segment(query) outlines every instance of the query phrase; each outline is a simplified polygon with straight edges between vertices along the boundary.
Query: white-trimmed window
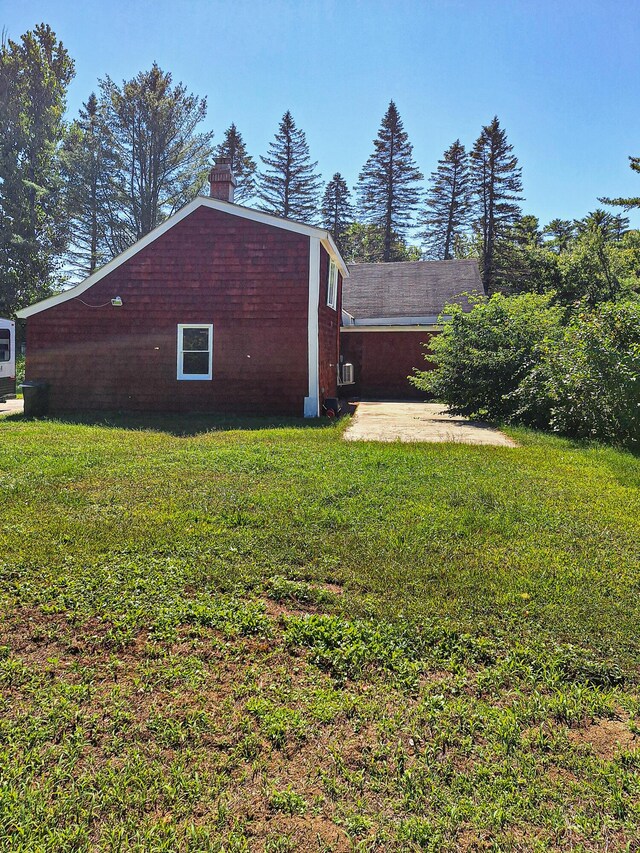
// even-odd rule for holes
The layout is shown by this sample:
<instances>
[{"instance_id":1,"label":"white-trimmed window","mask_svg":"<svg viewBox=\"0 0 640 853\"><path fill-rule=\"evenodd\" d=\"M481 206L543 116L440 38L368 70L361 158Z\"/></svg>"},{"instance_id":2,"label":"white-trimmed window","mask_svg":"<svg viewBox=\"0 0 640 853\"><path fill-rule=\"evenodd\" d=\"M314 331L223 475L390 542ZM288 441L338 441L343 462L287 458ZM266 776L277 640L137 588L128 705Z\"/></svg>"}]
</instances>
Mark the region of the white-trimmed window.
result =
<instances>
[{"instance_id":1,"label":"white-trimmed window","mask_svg":"<svg viewBox=\"0 0 640 853\"><path fill-rule=\"evenodd\" d=\"M327 305L333 309L337 309L338 283L338 268L332 259L329 265L329 270L327 290Z\"/></svg>"},{"instance_id":2,"label":"white-trimmed window","mask_svg":"<svg viewBox=\"0 0 640 853\"><path fill-rule=\"evenodd\" d=\"M179 324L177 328L177 380L212 380L213 324Z\"/></svg>"}]
</instances>

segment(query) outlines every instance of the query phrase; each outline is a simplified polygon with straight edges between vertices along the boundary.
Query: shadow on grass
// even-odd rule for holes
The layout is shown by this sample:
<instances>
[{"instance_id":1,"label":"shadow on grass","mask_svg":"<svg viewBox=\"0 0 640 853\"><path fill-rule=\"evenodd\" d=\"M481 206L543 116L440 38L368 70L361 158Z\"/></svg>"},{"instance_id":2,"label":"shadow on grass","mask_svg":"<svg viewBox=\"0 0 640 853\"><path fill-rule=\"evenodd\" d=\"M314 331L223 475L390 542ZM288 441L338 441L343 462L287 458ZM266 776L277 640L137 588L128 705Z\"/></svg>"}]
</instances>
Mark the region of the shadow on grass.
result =
<instances>
[{"instance_id":1,"label":"shadow on grass","mask_svg":"<svg viewBox=\"0 0 640 853\"><path fill-rule=\"evenodd\" d=\"M206 433L238 430L249 431L276 429L288 429L313 430L330 428L335 422L323 417L310 419L276 416L251 417L228 414L183 414L177 413L165 414L149 413L97 412L93 411L64 414L55 417L29 418L20 413L6 415L1 419L7 422L55 423L60 424L92 426L137 431L153 431L166 433L176 437L192 437Z\"/></svg>"}]
</instances>

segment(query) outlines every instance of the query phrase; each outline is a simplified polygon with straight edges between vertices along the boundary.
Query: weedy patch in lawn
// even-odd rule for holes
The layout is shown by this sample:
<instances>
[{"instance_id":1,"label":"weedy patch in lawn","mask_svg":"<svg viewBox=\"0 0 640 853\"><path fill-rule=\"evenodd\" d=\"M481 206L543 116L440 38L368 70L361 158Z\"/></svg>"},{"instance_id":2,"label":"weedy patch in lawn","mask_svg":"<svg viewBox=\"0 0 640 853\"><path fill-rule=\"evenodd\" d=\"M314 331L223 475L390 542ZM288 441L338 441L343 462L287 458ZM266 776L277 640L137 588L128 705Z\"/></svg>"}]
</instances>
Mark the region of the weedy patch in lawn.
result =
<instances>
[{"instance_id":1,"label":"weedy patch in lawn","mask_svg":"<svg viewBox=\"0 0 640 853\"><path fill-rule=\"evenodd\" d=\"M640 821L638 599L640 462L630 455L519 432L517 449L346 444L339 440L340 428L275 427L256 422L248 430L189 424L68 424L4 419L0 426L0 475L4 484L0 552L0 847L9 851L123 850L224 851L333 850L633 850Z\"/></svg>"}]
</instances>

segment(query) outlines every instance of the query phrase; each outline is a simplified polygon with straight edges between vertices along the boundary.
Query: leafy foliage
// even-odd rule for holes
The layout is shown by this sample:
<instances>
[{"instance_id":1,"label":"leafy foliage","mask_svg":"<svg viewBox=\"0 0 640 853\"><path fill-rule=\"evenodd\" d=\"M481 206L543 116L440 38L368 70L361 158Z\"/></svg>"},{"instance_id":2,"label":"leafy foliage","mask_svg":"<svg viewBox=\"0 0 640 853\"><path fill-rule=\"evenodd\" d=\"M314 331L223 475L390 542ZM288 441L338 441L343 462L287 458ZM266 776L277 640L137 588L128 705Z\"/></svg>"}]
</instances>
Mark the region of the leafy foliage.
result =
<instances>
[{"instance_id":1,"label":"leafy foliage","mask_svg":"<svg viewBox=\"0 0 640 853\"><path fill-rule=\"evenodd\" d=\"M172 76L154 63L151 69L118 86L108 76L100 82L101 107L107 141L116 159L117 167L112 177L113 197L109 227L112 252L116 254L145 235L194 197L206 178L209 169L212 152L210 132L200 133L196 129L206 115L206 99L189 94L183 84L172 85Z\"/></svg>"},{"instance_id":2,"label":"leafy foliage","mask_svg":"<svg viewBox=\"0 0 640 853\"><path fill-rule=\"evenodd\" d=\"M512 396L523 378L529 374L539 358L537 347L545 338L559 335L559 326L563 313L562 309L551 305L551 296L528 293L515 297L494 294L490 299L470 297L473 307L466 313L460 305L445 306L445 314L451 317L445 324L443 332L432 340L428 359L436 363L436 369L417 373L411 380L414 385L434 395L448 404L452 412L470 416L480 416L499 421L510 419L518 407Z\"/></svg>"},{"instance_id":3,"label":"leafy foliage","mask_svg":"<svg viewBox=\"0 0 640 853\"><path fill-rule=\"evenodd\" d=\"M371 263L382 262L384 258L385 235L382 226L355 222L346 227L342 249L342 254L347 263ZM408 243L394 232L392 236L391 248L393 261L417 261L421 259L421 252L419 248Z\"/></svg>"},{"instance_id":4,"label":"leafy foliage","mask_svg":"<svg viewBox=\"0 0 640 853\"><path fill-rule=\"evenodd\" d=\"M49 295L60 282L59 264L68 236L63 196L59 154L64 132L63 118L67 88L74 75L74 64L65 48L48 25L40 24L22 36L19 42L5 40L0 47L0 213L0 316L11 316L15 311Z\"/></svg>"},{"instance_id":5,"label":"leafy foliage","mask_svg":"<svg viewBox=\"0 0 640 853\"><path fill-rule=\"evenodd\" d=\"M521 402L515 418L537 426L549 426L552 430L577 437L624 445L631 448L640 448L640 301L602 304L596 312L581 308L572 317L561 336L543 340L538 346L540 362L522 382L513 397Z\"/></svg>"},{"instance_id":6,"label":"leafy foliage","mask_svg":"<svg viewBox=\"0 0 640 853\"><path fill-rule=\"evenodd\" d=\"M287 111L281 120L274 141L270 143L267 157L260 157L266 169L258 174L258 196L260 200L259 209L285 217L296 219L308 224L316 223L318 212L318 198L322 180L316 172L317 162L311 162L308 143L304 132L296 126L290 111Z\"/></svg>"},{"instance_id":7,"label":"leafy foliage","mask_svg":"<svg viewBox=\"0 0 640 853\"><path fill-rule=\"evenodd\" d=\"M374 141L374 152L368 159L359 175L357 188L359 211L365 221L381 228L384 235L382 261L398 261L394 251L394 237L403 239L412 222L412 217L420 198L419 182L424 178L413 160L413 149L395 104L392 100L383 118L377 137Z\"/></svg>"}]
</instances>

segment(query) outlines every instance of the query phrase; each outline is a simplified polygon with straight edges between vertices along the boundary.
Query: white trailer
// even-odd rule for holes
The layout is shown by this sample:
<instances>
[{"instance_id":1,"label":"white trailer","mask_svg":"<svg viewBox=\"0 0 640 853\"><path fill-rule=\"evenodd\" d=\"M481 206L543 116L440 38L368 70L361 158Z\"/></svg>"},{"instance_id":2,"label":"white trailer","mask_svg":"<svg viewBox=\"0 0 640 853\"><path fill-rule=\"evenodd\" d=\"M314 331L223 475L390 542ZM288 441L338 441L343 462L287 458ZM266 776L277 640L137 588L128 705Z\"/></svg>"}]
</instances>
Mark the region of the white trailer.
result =
<instances>
[{"instance_id":1,"label":"white trailer","mask_svg":"<svg viewBox=\"0 0 640 853\"><path fill-rule=\"evenodd\" d=\"M15 340L15 322L0 318L0 402L4 402L6 398L15 396L16 390Z\"/></svg>"}]
</instances>

